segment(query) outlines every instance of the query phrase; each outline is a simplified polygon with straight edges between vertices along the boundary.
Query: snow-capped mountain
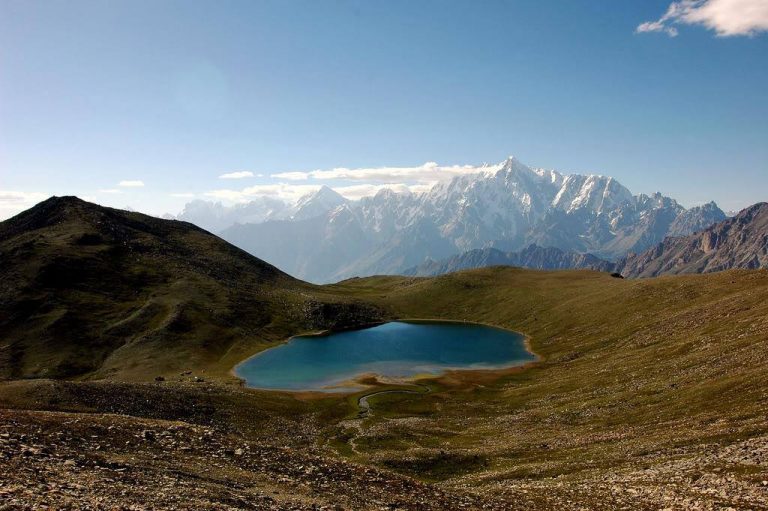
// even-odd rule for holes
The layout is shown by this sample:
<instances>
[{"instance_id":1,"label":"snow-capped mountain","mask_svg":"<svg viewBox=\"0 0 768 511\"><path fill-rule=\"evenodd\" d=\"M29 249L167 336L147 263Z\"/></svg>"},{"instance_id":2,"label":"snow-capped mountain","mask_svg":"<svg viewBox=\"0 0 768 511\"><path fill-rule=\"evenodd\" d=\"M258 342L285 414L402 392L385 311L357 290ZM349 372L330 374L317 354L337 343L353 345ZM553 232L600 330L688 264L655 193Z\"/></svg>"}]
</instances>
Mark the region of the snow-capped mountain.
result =
<instances>
[{"instance_id":1,"label":"snow-capped mountain","mask_svg":"<svg viewBox=\"0 0 768 511\"><path fill-rule=\"evenodd\" d=\"M670 236L682 236L716 222L724 214L713 204L687 210L674 200L658 193L651 195L635 195L613 178L599 175L565 175L555 171L528 167L514 157L489 167L475 174L462 175L438 184L424 194L400 193L386 190L354 202L335 199L338 205L313 218L302 219L296 214L283 216L278 228L274 220L228 228L221 233L224 238L263 259L298 277L317 282L327 282L358 275L401 272L428 259L439 260L470 250L491 247L506 251L518 251L532 244L591 254L614 261L630 252L640 252ZM331 208L334 203L328 191L322 191L320 203Z\"/></svg>"},{"instance_id":2,"label":"snow-capped mountain","mask_svg":"<svg viewBox=\"0 0 768 511\"><path fill-rule=\"evenodd\" d=\"M237 224L257 224L273 220L304 220L323 215L349 201L327 186L322 186L319 190L305 195L292 205L280 199L264 196L259 196L246 203L228 206L223 205L219 202L196 200L186 204L184 209L175 219L191 222L211 232L218 233Z\"/></svg>"},{"instance_id":3,"label":"snow-capped mountain","mask_svg":"<svg viewBox=\"0 0 768 511\"><path fill-rule=\"evenodd\" d=\"M288 206L285 202L271 197L258 197L248 203L226 206L219 202L200 200L195 200L186 204L184 210L178 215L177 219L193 223L211 232L217 233L237 223L260 223L272 219L287 210Z\"/></svg>"},{"instance_id":4,"label":"snow-capped mountain","mask_svg":"<svg viewBox=\"0 0 768 511\"><path fill-rule=\"evenodd\" d=\"M682 212L670 226L668 236L680 237L687 236L696 232L701 231L714 224L724 220L729 217L713 201L704 205L691 208Z\"/></svg>"},{"instance_id":5,"label":"snow-capped mountain","mask_svg":"<svg viewBox=\"0 0 768 511\"><path fill-rule=\"evenodd\" d=\"M344 197L327 186L323 185L318 191L306 195L300 198L296 204L286 210L285 213L278 215L280 219L303 220L320 216L348 202Z\"/></svg>"}]
</instances>

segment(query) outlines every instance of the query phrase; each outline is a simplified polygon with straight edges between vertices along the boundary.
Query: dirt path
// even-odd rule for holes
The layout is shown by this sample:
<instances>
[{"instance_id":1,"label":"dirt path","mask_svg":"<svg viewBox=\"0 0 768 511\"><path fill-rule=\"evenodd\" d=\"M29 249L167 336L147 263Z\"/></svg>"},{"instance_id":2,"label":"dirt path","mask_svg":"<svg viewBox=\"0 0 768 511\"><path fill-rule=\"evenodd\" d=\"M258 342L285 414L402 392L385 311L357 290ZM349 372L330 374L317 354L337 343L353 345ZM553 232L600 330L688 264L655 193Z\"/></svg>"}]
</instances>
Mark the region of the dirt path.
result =
<instances>
[{"instance_id":1,"label":"dirt path","mask_svg":"<svg viewBox=\"0 0 768 511\"><path fill-rule=\"evenodd\" d=\"M427 394L432 390L427 385L415 383L413 385L425 389L421 391L406 389L398 389L378 391L363 395L358 400L358 405L359 409L358 416L360 418L364 418L372 416L371 407L369 399L377 395L397 393L414 394Z\"/></svg>"}]
</instances>

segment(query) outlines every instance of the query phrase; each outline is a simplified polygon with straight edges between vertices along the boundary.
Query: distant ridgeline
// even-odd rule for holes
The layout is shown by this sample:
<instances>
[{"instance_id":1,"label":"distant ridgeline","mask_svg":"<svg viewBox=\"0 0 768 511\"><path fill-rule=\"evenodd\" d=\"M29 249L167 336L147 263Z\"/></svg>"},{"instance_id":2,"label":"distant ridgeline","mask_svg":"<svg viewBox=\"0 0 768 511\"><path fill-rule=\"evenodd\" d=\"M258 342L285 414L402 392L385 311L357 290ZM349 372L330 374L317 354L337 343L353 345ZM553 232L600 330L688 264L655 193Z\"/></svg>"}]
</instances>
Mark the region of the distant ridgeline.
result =
<instances>
[{"instance_id":1,"label":"distant ridgeline","mask_svg":"<svg viewBox=\"0 0 768 511\"><path fill-rule=\"evenodd\" d=\"M703 230L684 237L670 237L653 247L639 254L631 254L616 263L615 270L632 277L650 277L670 274L715 272L735 268L753 269L768 268L768 203L759 203L743 210L733 217L713 225Z\"/></svg>"},{"instance_id":2,"label":"distant ridgeline","mask_svg":"<svg viewBox=\"0 0 768 511\"><path fill-rule=\"evenodd\" d=\"M553 247L546 248L535 245L531 245L522 251L518 252L506 252L493 248L476 249L438 261L429 260L417 266L405 270L402 274L412 276L434 276L466 269L503 265L545 270L564 269L589 269L599 271L613 271L616 264L602 259L590 254L583 254L571 251L566 251Z\"/></svg>"},{"instance_id":3,"label":"distant ridgeline","mask_svg":"<svg viewBox=\"0 0 768 511\"><path fill-rule=\"evenodd\" d=\"M715 272L735 268L751 269L768 268L768 203L758 203L730 218L687 236L665 238L662 242L639 254L630 254L616 262L607 261L590 254L583 254L551 247L545 248L533 245L519 252L505 252L492 248L473 250L438 261L428 261L406 270L404 275L421 276L433 276L465 269L504 265L546 270L561 269L587 269L619 273L626 277L649 277L674 274Z\"/></svg>"},{"instance_id":4,"label":"distant ridgeline","mask_svg":"<svg viewBox=\"0 0 768 511\"><path fill-rule=\"evenodd\" d=\"M630 253L641 253L670 236L686 236L725 219L725 214L713 203L686 210L674 200L658 193L651 195L634 195L613 178L594 175L564 175L554 171L527 167L513 157L505 161L436 185L425 194L397 193L385 188L374 196L350 202L326 187L303 198L296 205L288 206L272 199L259 198L250 203L228 208L216 203L198 201L190 203L178 218L194 222L217 233L233 244L299 278L321 283L374 274L401 274L430 261L438 261L478 249L488 250L487 254L468 256L503 261L502 252L509 261L536 268L582 267L604 267L597 258L614 262ZM530 253L530 245L558 249L564 253ZM522 259L510 256L509 252L518 253ZM578 257L572 254L594 254Z\"/></svg>"}]
</instances>

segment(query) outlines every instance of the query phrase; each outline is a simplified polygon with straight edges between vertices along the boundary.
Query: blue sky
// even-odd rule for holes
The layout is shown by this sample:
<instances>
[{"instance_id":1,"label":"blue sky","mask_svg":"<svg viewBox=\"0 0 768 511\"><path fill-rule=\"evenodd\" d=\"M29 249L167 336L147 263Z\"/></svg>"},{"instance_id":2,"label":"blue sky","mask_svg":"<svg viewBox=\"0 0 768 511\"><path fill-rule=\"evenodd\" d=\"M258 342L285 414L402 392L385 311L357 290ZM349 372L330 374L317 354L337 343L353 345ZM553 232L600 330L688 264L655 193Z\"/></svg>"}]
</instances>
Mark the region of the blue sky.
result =
<instances>
[{"instance_id":1,"label":"blue sky","mask_svg":"<svg viewBox=\"0 0 768 511\"><path fill-rule=\"evenodd\" d=\"M635 193L660 191L690 205L715 199L724 209L737 209L768 197L768 20L739 18L739 4L750 3L765 11L765 0L688 0L687 13L670 7L671 0L533 1L225 1L53 1L3 0L0 4L0 218L51 194L75 194L101 203L155 213L178 212L192 197L225 201L242 200L263 193L289 198L326 183L355 198L385 185L424 187L429 183L419 170L428 161L441 166L491 164L513 154L532 166L615 176ZM302 173L340 168L380 170L374 173L330 172L321 180ZM253 174L237 180L218 177L236 172Z\"/></svg>"}]
</instances>

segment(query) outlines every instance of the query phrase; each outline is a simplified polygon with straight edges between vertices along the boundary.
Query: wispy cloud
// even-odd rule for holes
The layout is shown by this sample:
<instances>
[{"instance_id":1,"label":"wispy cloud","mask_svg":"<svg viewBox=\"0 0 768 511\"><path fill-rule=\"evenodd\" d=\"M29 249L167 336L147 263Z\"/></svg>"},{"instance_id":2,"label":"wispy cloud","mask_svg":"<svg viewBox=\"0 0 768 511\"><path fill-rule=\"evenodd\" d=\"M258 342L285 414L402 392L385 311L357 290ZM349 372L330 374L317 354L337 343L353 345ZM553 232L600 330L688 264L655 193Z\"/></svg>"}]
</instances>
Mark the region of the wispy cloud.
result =
<instances>
[{"instance_id":1,"label":"wispy cloud","mask_svg":"<svg viewBox=\"0 0 768 511\"><path fill-rule=\"evenodd\" d=\"M320 180L340 180L363 181L371 183L380 183L397 184L405 181L428 182L447 180L458 175L477 173L490 168L486 166L456 165L450 166L442 166L434 162L427 162L420 166L408 167L387 167L365 168L336 168L328 170L317 170L305 172L285 172L273 174L269 177L280 179L285 179L291 181L296 181L313 179Z\"/></svg>"},{"instance_id":2,"label":"wispy cloud","mask_svg":"<svg viewBox=\"0 0 768 511\"><path fill-rule=\"evenodd\" d=\"M236 172L226 173L219 176L220 179L240 179L254 177L254 173L250 171L238 171Z\"/></svg>"},{"instance_id":3,"label":"wispy cloud","mask_svg":"<svg viewBox=\"0 0 768 511\"><path fill-rule=\"evenodd\" d=\"M319 189L321 185L296 185L284 183L260 185L245 188L241 190L223 189L209 191L202 194L207 197L238 203L246 202L261 196L267 196L281 199L292 203L302 196Z\"/></svg>"},{"instance_id":4,"label":"wispy cloud","mask_svg":"<svg viewBox=\"0 0 768 511\"><path fill-rule=\"evenodd\" d=\"M675 37L678 35L678 31L675 27L666 25L664 21L658 20L657 21L645 22L639 25L636 29L636 33L659 32L665 33L671 37Z\"/></svg>"},{"instance_id":5,"label":"wispy cloud","mask_svg":"<svg viewBox=\"0 0 768 511\"><path fill-rule=\"evenodd\" d=\"M119 186L122 187L134 188L139 187L143 187L146 185L140 180L123 180L118 183Z\"/></svg>"},{"instance_id":6,"label":"wispy cloud","mask_svg":"<svg viewBox=\"0 0 768 511\"><path fill-rule=\"evenodd\" d=\"M50 195L43 193L0 190L0 220L10 217L50 197Z\"/></svg>"},{"instance_id":7,"label":"wispy cloud","mask_svg":"<svg viewBox=\"0 0 768 511\"><path fill-rule=\"evenodd\" d=\"M322 182L326 183L343 196L351 200L357 200L363 197L374 195L385 187L397 192L409 192L418 193L426 191L438 182L449 180L456 176L498 169L499 165L487 166L459 165L443 166L433 162L427 162L422 165L410 167L335 168L326 170L296 171L273 173L269 177L283 182L272 184L257 185L238 190L230 189L221 189L205 192L203 196L238 203L246 202L261 196L269 196L289 202L293 202L304 195L320 188Z\"/></svg>"},{"instance_id":8,"label":"wispy cloud","mask_svg":"<svg viewBox=\"0 0 768 511\"><path fill-rule=\"evenodd\" d=\"M768 30L768 1L764 0L680 0L672 3L664 14L659 20L644 22L636 28L636 33L661 32L673 37L678 36L677 24L700 25L715 31L717 35L722 37L735 36L752 36Z\"/></svg>"},{"instance_id":9,"label":"wispy cloud","mask_svg":"<svg viewBox=\"0 0 768 511\"><path fill-rule=\"evenodd\" d=\"M261 197L267 197L276 198L289 203L294 203L300 198L319 189L322 185L308 184L279 183L277 184L259 185L245 188L241 190L226 189L212 190L201 195L214 199L235 203L245 203ZM365 183L342 186L335 186L331 188L347 199L355 200L374 195L383 189L390 189L399 193L408 192L419 193L428 191L435 182L417 184L395 183L381 184Z\"/></svg>"},{"instance_id":10,"label":"wispy cloud","mask_svg":"<svg viewBox=\"0 0 768 511\"><path fill-rule=\"evenodd\" d=\"M306 180L311 177L312 172L298 172L282 172L273 174L269 177L277 179L285 179L293 181Z\"/></svg>"}]
</instances>

